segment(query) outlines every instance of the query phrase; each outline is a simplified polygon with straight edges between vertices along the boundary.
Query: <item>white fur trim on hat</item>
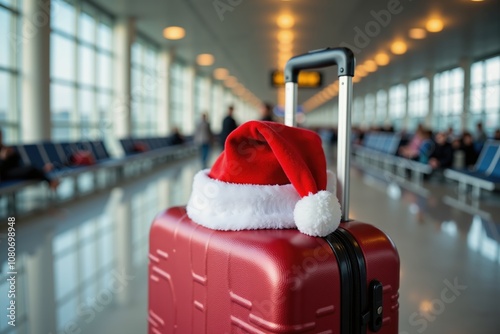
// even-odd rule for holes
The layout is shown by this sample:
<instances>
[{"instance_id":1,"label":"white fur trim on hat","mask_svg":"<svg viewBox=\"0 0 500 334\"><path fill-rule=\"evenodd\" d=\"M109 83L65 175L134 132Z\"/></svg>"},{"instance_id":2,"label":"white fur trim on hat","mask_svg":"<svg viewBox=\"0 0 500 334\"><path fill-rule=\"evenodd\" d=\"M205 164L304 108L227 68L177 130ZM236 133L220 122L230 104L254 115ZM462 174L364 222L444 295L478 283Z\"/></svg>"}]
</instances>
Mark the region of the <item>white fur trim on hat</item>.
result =
<instances>
[{"instance_id":1,"label":"white fur trim on hat","mask_svg":"<svg viewBox=\"0 0 500 334\"><path fill-rule=\"evenodd\" d=\"M339 202L335 195L329 191L320 191L314 195L312 193L298 201L294 210L294 219L297 227L302 233L313 236L325 236L335 231L339 224L341 219L341 210Z\"/></svg>"},{"instance_id":2,"label":"white fur trim on hat","mask_svg":"<svg viewBox=\"0 0 500 334\"><path fill-rule=\"evenodd\" d=\"M195 222L209 228L219 230L271 229L283 229L295 227L293 212L296 204L301 199L292 184L282 185L265 185L233 184L210 178L206 169L199 172L194 177L192 193L187 205L187 215Z\"/></svg>"},{"instance_id":3,"label":"white fur trim on hat","mask_svg":"<svg viewBox=\"0 0 500 334\"><path fill-rule=\"evenodd\" d=\"M233 184L210 178L208 169L198 172L194 177L192 193L187 205L187 214L195 222L203 226L217 230L276 229L298 228L302 233L313 236L325 236L332 232L338 227L341 217L340 205L335 195L337 181L334 173L327 171L327 190L301 198L292 184L282 185L267 185Z\"/></svg>"}]
</instances>

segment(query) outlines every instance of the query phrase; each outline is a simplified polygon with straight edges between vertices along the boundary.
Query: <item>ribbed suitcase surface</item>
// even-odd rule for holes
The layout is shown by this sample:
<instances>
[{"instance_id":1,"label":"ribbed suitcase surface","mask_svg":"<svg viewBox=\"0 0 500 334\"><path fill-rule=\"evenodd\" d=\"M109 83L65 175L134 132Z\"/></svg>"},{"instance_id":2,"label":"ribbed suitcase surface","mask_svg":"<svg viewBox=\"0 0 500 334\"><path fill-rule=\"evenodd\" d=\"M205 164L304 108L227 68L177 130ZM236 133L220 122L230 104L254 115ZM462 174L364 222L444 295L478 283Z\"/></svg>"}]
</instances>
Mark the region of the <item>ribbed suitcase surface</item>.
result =
<instances>
[{"instance_id":1,"label":"ribbed suitcase surface","mask_svg":"<svg viewBox=\"0 0 500 334\"><path fill-rule=\"evenodd\" d=\"M153 224L150 235L149 294L149 334L228 333L341 333L341 287L339 265L330 245L324 238L309 237L295 230L263 230L232 232L214 231L195 224L188 218L183 207L176 207L168 210L157 217ZM399 259L392 243L383 233L370 225L352 222L340 225L351 232L363 251L366 262L367 287L374 278L383 283L383 327L378 333L397 333L399 273Z\"/></svg>"}]
</instances>

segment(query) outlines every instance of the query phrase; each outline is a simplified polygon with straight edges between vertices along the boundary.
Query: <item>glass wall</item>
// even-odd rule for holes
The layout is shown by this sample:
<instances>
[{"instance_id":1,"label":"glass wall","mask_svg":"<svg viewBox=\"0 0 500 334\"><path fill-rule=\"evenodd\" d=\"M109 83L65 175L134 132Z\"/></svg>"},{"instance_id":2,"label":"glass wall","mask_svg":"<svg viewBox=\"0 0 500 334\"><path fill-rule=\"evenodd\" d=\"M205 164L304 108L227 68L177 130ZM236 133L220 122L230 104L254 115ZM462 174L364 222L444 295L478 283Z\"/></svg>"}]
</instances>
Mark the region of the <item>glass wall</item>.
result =
<instances>
[{"instance_id":1,"label":"glass wall","mask_svg":"<svg viewBox=\"0 0 500 334\"><path fill-rule=\"evenodd\" d=\"M20 80L19 82L20 65L23 37L20 32L20 15L17 4L20 2L13 0L0 0L0 127L3 132L4 141L8 143L14 143L18 141L20 137L19 129L20 99Z\"/></svg>"},{"instance_id":2,"label":"glass wall","mask_svg":"<svg viewBox=\"0 0 500 334\"><path fill-rule=\"evenodd\" d=\"M487 133L491 134L496 128L500 127L500 56L496 56L473 64L471 70L470 114L468 120L467 128L473 131L478 122L482 122Z\"/></svg>"},{"instance_id":3,"label":"glass wall","mask_svg":"<svg viewBox=\"0 0 500 334\"><path fill-rule=\"evenodd\" d=\"M363 119L367 116L366 111L364 108L364 101L363 97L356 97L353 102L353 107L351 119L352 123L354 126L358 126L362 124Z\"/></svg>"},{"instance_id":4,"label":"glass wall","mask_svg":"<svg viewBox=\"0 0 500 334\"><path fill-rule=\"evenodd\" d=\"M364 126L376 123L376 104L375 95L373 94L367 94L364 99Z\"/></svg>"},{"instance_id":5,"label":"glass wall","mask_svg":"<svg viewBox=\"0 0 500 334\"><path fill-rule=\"evenodd\" d=\"M51 101L52 123L52 136L54 140L68 140L101 138L111 131L113 116L112 104L113 92L112 72L113 58L113 50L112 21L111 17L99 11L87 3L76 2L74 3L60 0L52 2L51 65Z\"/></svg>"},{"instance_id":6,"label":"glass wall","mask_svg":"<svg viewBox=\"0 0 500 334\"><path fill-rule=\"evenodd\" d=\"M388 117L389 117L388 121L395 129L400 130L406 126L405 122L406 112L406 86L402 84L397 85L393 86L389 89Z\"/></svg>"},{"instance_id":7,"label":"glass wall","mask_svg":"<svg viewBox=\"0 0 500 334\"><path fill-rule=\"evenodd\" d=\"M411 81L408 86L408 117L409 117L407 126L409 131L413 132L417 128L418 124L424 124L429 108L429 80L426 78L422 78Z\"/></svg>"},{"instance_id":8,"label":"glass wall","mask_svg":"<svg viewBox=\"0 0 500 334\"><path fill-rule=\"evenodd\" d=\"M210 80L208 77L196 76L195 80L194 103L194 118L195 122L199 120L202 113L208 113L210 106Z\"/></svg>"},{"instance_id":9,"label":"glass wall","mask_svg":"<svg viewBox=\"0 0 500 334\"><path fill-rule=\"evenodd\" d=\"M379 126L384 124L387 118L388 112L388 107L387 92L384 90L378 90L376 96L376 121L374 124L380 125Z\"/></svg>"},{"instance_id":10,"label":"glass wall","mask_svg":"<svg viewBox=\"0 0 500 334\"><path fill-rule=\"evenodd\" d=\"M185 126L184 128L183 116L185 109L185 101L184 97L186 86L187 86L186 81L186 71L185 67L178 63L172 63L170 70L170 121L171 127L178 127L183 134Z\"/></svg>"},{"instance_id":11,"label":"glass wall","mask_svg":"<svg viewBox=\"0 0 500 334\"><path fill-rule=\"evenodd\" d=\"M165 80L160 75L158 70L159 62L159 52L156 46L141 39L132 45L132 68L131 83L132 87L131 91L132 101L132 136L137 137L149 137L158 135L158 124L157 119L159 111L159 100L158 96L160 80Z\"/></svg>"},{"instance_id":12,"label":"glass wall","mask_svg":"<svg viewBox=\"0 0 500 334\"><path fill-rule=\"evenodd\" d=\"M436 131L447 129L448 127L452 127L459 132L462 130L462 120L461 115L463 111L464 72L462 68L456 68L451 70L440 72L434 76L434 99L433 106L432 129Z\"/></svg>"}]
</instances>

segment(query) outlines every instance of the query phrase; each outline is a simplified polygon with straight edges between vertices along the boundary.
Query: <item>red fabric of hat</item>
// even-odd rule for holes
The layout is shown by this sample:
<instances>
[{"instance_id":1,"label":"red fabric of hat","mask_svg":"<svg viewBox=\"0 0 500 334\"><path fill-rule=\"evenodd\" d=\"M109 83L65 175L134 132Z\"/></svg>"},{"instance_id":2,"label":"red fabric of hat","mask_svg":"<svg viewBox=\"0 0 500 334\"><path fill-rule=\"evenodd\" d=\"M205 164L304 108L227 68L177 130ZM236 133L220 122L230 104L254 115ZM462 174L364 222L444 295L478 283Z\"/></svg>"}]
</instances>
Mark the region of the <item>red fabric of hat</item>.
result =
<instances>
[{"instance_id":1,"label":"red fabric of hat","mask_svg":"<svg viewBox=\"0 0 500 334\"><path fill-rule=\"evenodd\" d=\"M187 208L188 214L192 220L207 227L223 230L233 230L267 228L289 228L296 227L304 233L317 236L324 236L336 229L340 220L340 206L333 191L326 191L327 181L326 161L319 136L312 131L286 126L275 122L249 121L233 131L227 139L224 150L215 163L212 169L199 172L195 177L193 189Z\"/></svg>"},{"instance_id":2,"label":"red fabric of hat","mask_svg":"<svg viewBox=\"0 0 500 334\"><path fill-rule=\"evenodd\" d=\"M276 184L281 185L292 183L301 197L326 189L326 161L321 144L321 140L317 134L311 131L287 126L273 122L250 121L231 133L226 142L225 149L215 163L208 176L225 182L243 184L266 185Z\"/></svg>"}]
</instances>

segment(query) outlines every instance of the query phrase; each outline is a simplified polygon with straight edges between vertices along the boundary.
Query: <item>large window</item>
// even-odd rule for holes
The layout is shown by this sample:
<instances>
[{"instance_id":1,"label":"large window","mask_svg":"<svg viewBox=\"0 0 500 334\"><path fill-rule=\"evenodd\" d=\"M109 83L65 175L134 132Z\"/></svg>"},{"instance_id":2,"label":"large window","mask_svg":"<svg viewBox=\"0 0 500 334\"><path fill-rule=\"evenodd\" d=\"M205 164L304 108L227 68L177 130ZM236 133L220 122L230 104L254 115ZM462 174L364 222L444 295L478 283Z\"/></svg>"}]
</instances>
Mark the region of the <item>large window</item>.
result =
<instances>
[{"instance_id":1,"label":"large window","mask_svg":"<svg viewBox=\"0 0 500 334\"><path fill-rule=\"evenodd\" d=\"M397 85L393 86L389 89L389 96L388 113L390 121L394 128L399 130L405 126L404 121L406 114L406 87L402 83Z\"/></svg>"},{"instance_id":2,"label":"large window","mask_svg":"<svg viewBox=\"0 0 500 334\"><path fill-rule=\"evenodd\" d=\"M376 105L375 96L372 94L367 94L364 99L364 122L367 127L376 123Z\"/></svg>"},{"instance_id":3,"label":"large window","mask_svg":"<svg viewBox=\"0 0 500 334\"><path fill-rule=\"evenodd\" d=\"M457 68L439 73L434 76L434 95L432 128L435 130L443 130L449 127L453 127L456 130L460 131L462 127L461 120L461 115L463 112L463 100L464 78L464 73L462 68Z\"/></svg>"},{"instance_id":4,"label":"large window","mask_svg":"<svg viewBox=\"0 0 500 334\"><path fill-rule=\"evenodd\" d=\"M3 131L4 141L12 143L18 141L20 136L19 129L19 90L20 56L23 36L19 33L19 11L17 10L16 1L12 0L0 0L0 127Z\"/></svg>"},{"instance_id":5,"label":"large window","mask_svg":"<svg viewBox=\"0 0 500 334\"><path fill-rule=\"evenodd\" d=\"M500 55L496 57L474 63L471 69L471 81L470 104L470 113L467 126L470 130L475 130L476 123L482 122L487 132L492 132L495 128L499 127L500 121Z\"/></svg>"},{"instance_id":6,"label":"large window","mask_svg":"<svg viewBox=\"0 0 500 334\"><path fill-rule=\"evenodd\" d=\"M388 109L387 92L384 90L379 90L376 95L376 124L380 125L384 124L387 118Z\"/></svg>"},{"instance_id":7,"label":"large window","mask_svg":"<svg viewBox=\"0 0 500 334\"><path fill-rule=\"evenodd\" d=\"M52 137L57 140L65 140L85 138L93 139L105 137L110 132L113 118L112 101L113 94L112 71L113 56L111 18L85 3L78 2L72 3L60 0L52 2L51 65L51 71Z\"/></svg>"},{"instance_id":8,"label":"large window","mask_svg":"<svg viewBox=\"0 0 500 334\"><path fill-rule=\"evenodd\" d=\"M159 111L158 88L160 78L158 71L158 49L153 45L144 41L139 39L132 47L132 90L131 94L132 98L132 136L154 136L158 134L158 127L157 116Z\"/></svg>"},{"instance_id":9,"label":"large window","mask_svg":"<svg viewBox=\"0 0 500 334\"><path fill-rule=\"evenodd\" d=\"M411 131L415 130L419 124L423 124L428 113L429 103L429 80L426 78L420 78L410 82L408 88L408 116L409 114L408 129Z\"/></svg>"},{"instance_id":10,"label":"large window","mask_svg":"<svg viewBox=\"0 0 500 334\"><path fill-rule=\"evenodd\" d=\"M202 113L208 113L210 106L210 82L209 78L205 77L197 76L195 80L194 106L194 118L195 122L199 120Z\"/></svg>"},{"instance_id":11,"label":"large window","mask_svg":"<svg viewBox=\"0 0 500 334\"><path fill-rule=\"evenodd\" d=\"M187 73L186 68L178 63L172 63L170 70L170 111L171 123L172 127L178 127L183 133L186 128L183 119L186 107L185 97L187 85Z\"/></svg>"},{"instance_id":12,"label":"large window","mask_svg":"<svg viewBox=\"0 0 500 334\"><path fill-rule=\"evenodd\" d=\"M226 107L224 103L224 88L219 84L213 84L212 87L212 104L210 116L210 121L212 126L212 130L216 132L221 131L221 124L223 119L224 109Z\"/></svg>"},{"instance_id":13,"label":"large window","mask_svg":"<svg viewBox=\"0 0 500 334\"><path fill-rule=\"evenodd\" d=\"M363 120L365 113L364 105L364 101L363 97L356 97L353 102L352 119L352 124L356 126L360 126Z\"/></svg>"}]
</instances>

